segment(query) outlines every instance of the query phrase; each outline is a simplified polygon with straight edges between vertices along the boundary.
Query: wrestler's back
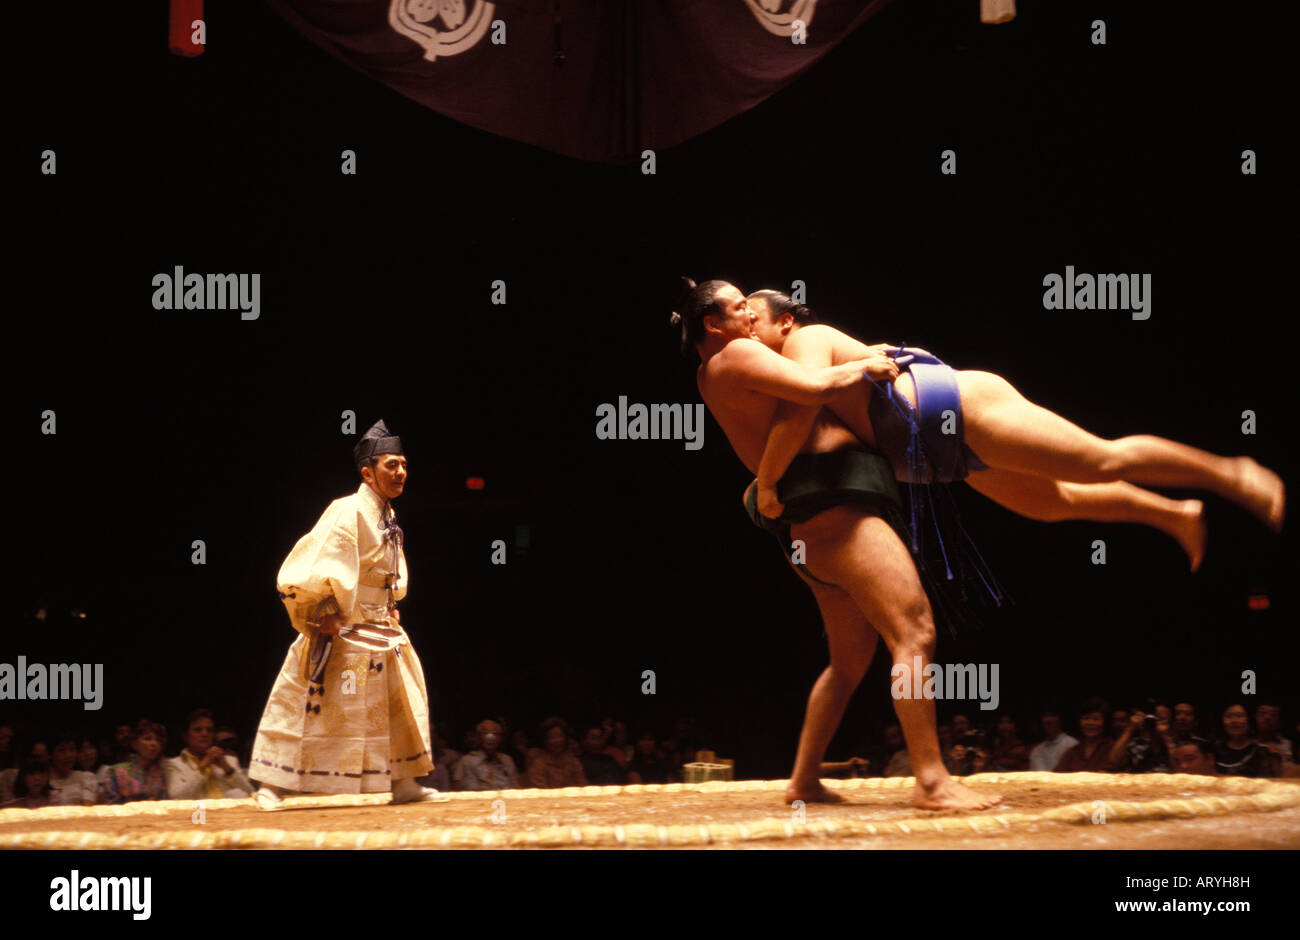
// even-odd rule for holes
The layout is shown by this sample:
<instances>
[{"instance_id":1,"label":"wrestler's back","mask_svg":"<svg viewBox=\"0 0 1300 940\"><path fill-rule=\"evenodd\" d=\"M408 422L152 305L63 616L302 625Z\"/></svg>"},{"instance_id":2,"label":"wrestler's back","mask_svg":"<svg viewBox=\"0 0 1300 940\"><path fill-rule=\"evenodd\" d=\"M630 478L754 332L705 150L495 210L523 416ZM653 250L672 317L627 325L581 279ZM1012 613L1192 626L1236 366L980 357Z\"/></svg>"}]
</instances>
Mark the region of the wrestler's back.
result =
<instances>
[{"instance_id":1,"label":"wrestler's back","mask_svg":"<svg viewBox=\"0 0 1300 940\"><path fill-rule=\"evenodd\" d=\"M810 324L799 329L787 341L787 355L795 356L801 343L829 346L831 351L831 365L839 365L868 357L873 351L869 346L835 328L822 324ZM850 389L825 406L858 438L869 445L876 446L876 437L869 415L869 403L876 390L869 382L858 388ZM914 407L916 402L914 383L910 374L904 371L894 386ZM811 437L803 452L816 452L810 447L814 443ZM792 349L790 343L796 344Z\"/></svg>"}]
</instances>

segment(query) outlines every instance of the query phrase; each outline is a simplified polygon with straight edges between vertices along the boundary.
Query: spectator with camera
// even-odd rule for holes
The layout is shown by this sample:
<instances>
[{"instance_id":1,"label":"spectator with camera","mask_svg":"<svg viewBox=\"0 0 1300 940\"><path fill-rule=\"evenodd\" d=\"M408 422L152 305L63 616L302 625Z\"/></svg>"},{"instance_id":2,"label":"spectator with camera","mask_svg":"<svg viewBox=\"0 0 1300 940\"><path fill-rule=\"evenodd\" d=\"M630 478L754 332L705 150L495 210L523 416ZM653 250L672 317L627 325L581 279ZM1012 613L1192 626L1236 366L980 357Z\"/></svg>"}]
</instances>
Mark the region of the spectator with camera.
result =
<instances>
[{"instance_id":1,"label":"spectator with camera","mask_svg":"<svg viewBox=\"0 0 1300 940\"><path fill-rule=\"evenodd\" d=\"M1131 711L1128 724L1110 750L1110 760L1116 770L1134 773L1169 772L1170 768L1168 747L1159 729L1159 721L1154 714L1149 715L1136 708Z\"/></svg>"}]
</instances>

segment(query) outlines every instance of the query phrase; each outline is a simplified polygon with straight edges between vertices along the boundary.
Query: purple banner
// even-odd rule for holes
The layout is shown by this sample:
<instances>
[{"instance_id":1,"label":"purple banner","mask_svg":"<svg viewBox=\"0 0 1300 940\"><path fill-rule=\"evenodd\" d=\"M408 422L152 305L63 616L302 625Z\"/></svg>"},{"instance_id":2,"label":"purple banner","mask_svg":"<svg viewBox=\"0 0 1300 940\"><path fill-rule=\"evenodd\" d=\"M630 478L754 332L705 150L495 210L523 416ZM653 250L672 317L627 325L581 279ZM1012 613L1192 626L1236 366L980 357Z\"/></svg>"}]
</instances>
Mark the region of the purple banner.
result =
<instances>
[{"instance_id":1,"label":"purple banner","mask_svg":"<svg viewBox=\"0 0 1300 940\"><path fill-rule=\"evenodd\" d=\"M580 159L619 163L637 159L643 149L662 149L684 141L757 104L794 79L889 1L885 0L558 0L267 0L273 9L307 38L357 70L437 112L477 128Z\"/></svg>"}]
</instances>

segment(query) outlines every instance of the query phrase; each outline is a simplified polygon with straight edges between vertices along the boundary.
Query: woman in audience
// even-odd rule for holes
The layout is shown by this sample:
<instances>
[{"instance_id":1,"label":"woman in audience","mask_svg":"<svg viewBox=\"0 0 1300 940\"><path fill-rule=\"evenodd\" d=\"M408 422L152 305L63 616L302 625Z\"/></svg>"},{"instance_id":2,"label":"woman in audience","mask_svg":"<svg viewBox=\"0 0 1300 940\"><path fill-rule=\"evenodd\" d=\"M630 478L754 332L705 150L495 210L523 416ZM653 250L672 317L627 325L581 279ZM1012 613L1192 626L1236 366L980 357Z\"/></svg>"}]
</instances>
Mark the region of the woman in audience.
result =
<instances>
[{"instance_id":1,"label":"woman in audience","mask_svg":"<svg viewBox=\"0 0 1300 940\"><path fill-rule=\"evenodd\" d=\"M29 757L19 766L13 789L13 798L4 805L8 807L35 809L51 805L53 793L50 787L49 764L41 758Z\"/></svg>"},{"instance_id":2,"label":"woman in audience","mask_svg":"<svg viewBox=\"0 0 1300 940\"><path fill-rule=\"evenodd\" d=\"M70 732L62 732L52 738L53 754L50 765L49 785L54 794L52 801L59 805L93 805L97 799L99 783L95 775L76 768L81 742L80 736Z\"/></svg>"},{"instance_id":3,"label":"woman in audience","mask_svg":"<svg viewBox=\"0 0 1300 940\"><path fill-rule=\"evenodd\" d=\"M1222 714L1223 737L1214 744L1215 765L1220 774L1251 777L1263 777L1280 776L1280 771L1274 766L1279 762L1272 753L1253 739L1248 711L1243 704L1235 703L1228 706Z\"/></svg>"},{"instance_id":4,"label":"woman in audience","mask_svg":"<svg viewBox=\"0 0 1300 940\"><path fill-rule=\"evenodd\" d=\"M117 804L141 800L167 799L166 781L161 758L166 739L166 731L162 725L143 719L132 732L130 746L134 752L128 760L109 766L100 789L100 803Z\"/></svg>"},{"instance_id":5,"label":"woman in audience","mask_svg":"<svg viewBox=\"0 0 1300 940\"><path fill-rule=\"evenodd\" d=\"M215 725L210 712L206 709L197 709L188 716L185 735L186 746L177 757L165 761L164 768L168 798L176 800L193 800L249 797L255 789L239 766L237 759L214 743Z\"/></svg>"},{"instance_id":6,"label":"woman in audience","mask_svg":"<svg viewBox=\"0 0 1300 940\"><path fill-rule=\"evenodd\" d=\"M542 723L540 731L544 747L533 759L529 766L527 775L530 786L542 788L554 788L572 786L584 786L588 783L581 764L568 747L570 741L563 718L553 717Z\"/></svg>"}]
</instances>

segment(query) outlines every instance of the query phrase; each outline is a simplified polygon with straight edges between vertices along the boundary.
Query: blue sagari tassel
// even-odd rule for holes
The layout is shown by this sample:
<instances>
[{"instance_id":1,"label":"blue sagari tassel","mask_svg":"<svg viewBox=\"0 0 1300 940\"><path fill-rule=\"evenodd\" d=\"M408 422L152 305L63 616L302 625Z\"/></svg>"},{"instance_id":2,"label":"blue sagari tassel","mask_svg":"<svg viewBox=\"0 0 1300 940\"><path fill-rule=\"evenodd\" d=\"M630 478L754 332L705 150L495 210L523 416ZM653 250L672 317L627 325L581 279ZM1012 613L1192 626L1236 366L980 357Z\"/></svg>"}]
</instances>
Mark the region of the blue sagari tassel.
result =
<instances>
[{"instance_id":1,"label":"blue sagari tassel","mask_svg":"<svg viewBox=\"0 0 1300 940\"><path fill-rule=\"evenodd\" d=\"M978 620L953 604L939 590L927 559L924 533L932 527L943 563L944 581L960 590L960 601L969 602L966 584L972 570L997 607L1013 600L999 583L963 524L948 483L940 483L933 462L927 459L917 414L906 399L895 391L893 383L883 384L869 377L877 392L884 395L905 422L909 430L907 456L910 549L937 608L946 615L950 631L954 633L953 622L978 625ZM891 355L896 359L903 356L904 343ZM935 499L936 489L939 493L938 506ZM943 537L946 529L950 538Z\"/></svg>"}]
</instances>

